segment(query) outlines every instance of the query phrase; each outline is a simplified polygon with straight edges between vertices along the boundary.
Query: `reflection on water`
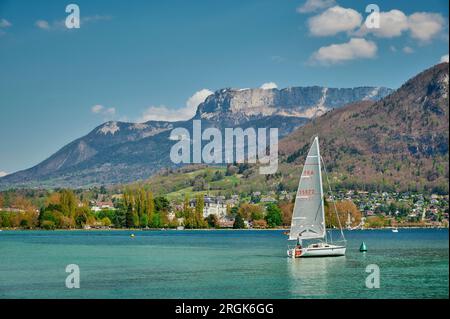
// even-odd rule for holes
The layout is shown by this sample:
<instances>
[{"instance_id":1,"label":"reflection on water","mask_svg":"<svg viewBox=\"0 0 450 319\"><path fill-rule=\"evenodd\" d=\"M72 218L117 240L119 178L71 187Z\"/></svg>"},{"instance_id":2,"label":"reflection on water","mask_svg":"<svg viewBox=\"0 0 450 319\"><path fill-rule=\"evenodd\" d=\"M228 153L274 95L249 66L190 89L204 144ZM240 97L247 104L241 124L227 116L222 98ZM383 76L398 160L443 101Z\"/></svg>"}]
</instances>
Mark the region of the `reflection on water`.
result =
<instances>
[{"instance_id":1,"label":"reflection on water","mask_svg":"<svg viewBox=\"0 0 450 319\"><path fill-rule=\"evenodd\" d=\"M290 279L290 293L295 298L310 298L326 296L330 294L329 288L332 288L333 277L335 277L334 270L345 267L346 257L342 256L340 257L328 257L306 258L287 258L287 266Z\"/></svg>"}]
</instances>

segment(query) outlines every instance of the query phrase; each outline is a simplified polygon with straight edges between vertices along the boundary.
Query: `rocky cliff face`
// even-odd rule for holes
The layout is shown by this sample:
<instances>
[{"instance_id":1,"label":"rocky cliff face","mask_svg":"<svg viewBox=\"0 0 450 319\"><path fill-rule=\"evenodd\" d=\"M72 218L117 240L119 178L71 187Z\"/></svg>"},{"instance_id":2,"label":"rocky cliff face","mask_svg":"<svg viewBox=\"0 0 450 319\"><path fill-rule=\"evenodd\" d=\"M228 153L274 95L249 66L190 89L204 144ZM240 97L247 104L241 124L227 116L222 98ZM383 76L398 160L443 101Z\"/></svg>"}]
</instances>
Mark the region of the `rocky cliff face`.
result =
<instances>
[{"instance_id":1,"label":"rocky cliff face","mask_svg":"<svg viewBox=\"0 0 450 319\"><path fill-rule=\"evenodd\" d=\"M200 104L197 113L195 117L205 119L224 119L224 117L232 122L237 123L244 118L260 117L264 117L276 115L290 117L313 118L321 115L330 110L353 102L367 100L375 101L380 99L389 94L392 90L382 87L369 87L347 88L343 89L314 86L315 87L293 87L280 90L276 89L224 89L217 91L212 95L208 97L204 103Z\"/></svg>"},{"instance_id":2,"label":"rocky cliff face","mask_svg":"<svg viewBox=\"0 0 450 319\"><path fill-rule=\"evenodd\" d=\"M129 182L147 178L162 167L173 166L169 158L170 148L176 142L169 140L170 131L176 127L184 127L188 129L192 128L192 120L176 122L152 121L144 123L126 123L113 121L102 124L87 135L70 143L41 163L29 169L0 178L0 189L12 187L84 187L97 185ZM248 127L261 128L278 128L280 137L287 135L313 118L333 108L338 108L346 104L361 100L377 100L390 93L391 89L383 88L365 87L350 89L339 89L316 87L294 87L281 90L275 89L246 89L242 90L230 89L223 89L208 97L205 102L200 105L194 119L202 119L202 127L214 126L219 128L239 126L244 129Z\"/></svg>"}]
</instances>

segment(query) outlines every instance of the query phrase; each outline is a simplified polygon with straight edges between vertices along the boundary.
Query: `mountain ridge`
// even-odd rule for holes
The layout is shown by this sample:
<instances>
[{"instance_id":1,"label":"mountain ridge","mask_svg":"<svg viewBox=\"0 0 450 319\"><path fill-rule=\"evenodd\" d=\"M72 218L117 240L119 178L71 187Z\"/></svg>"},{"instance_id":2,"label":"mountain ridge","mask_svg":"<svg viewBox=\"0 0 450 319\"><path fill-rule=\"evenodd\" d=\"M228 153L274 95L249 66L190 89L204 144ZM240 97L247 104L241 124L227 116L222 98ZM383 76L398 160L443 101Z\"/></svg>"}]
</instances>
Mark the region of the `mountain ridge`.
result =
<instances>
[{"instance_id":1,"label":"mountain ridge","mask_svg":"<svg viewBox=\"0 0 450 319\"><path fill-rule=\"evenodd\" d=\"M40 163L30 168L0 178L0 189L15 187L87 187L96 185L122 183L145 179L162 167L171 166L169 151L174 142L169 140L169 131L176 127L192 128L192 119L202 119L202 126L219 128L240 126L244 129L248 127L278 127L280 136L285 136L321 113L361 99L378 99L389 94L393 90L382 87L363 87L338 89L315 86L311 87L294 87L283 89L219 89L198 106L195 116L190 120L174 122L158 121L150 121L143 123L131 123L116 121L109 121L98 126L84 136L69 143Z\"/></svg>"}]
</instances>

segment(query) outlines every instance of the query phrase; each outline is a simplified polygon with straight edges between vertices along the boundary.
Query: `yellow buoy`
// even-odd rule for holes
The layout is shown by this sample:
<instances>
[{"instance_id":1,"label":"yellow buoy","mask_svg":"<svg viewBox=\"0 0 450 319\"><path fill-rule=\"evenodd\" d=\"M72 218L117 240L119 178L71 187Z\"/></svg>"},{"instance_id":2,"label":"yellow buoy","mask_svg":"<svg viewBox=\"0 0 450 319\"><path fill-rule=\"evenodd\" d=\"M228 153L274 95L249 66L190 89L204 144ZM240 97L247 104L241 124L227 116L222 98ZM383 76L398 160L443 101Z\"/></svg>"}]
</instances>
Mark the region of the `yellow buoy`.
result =
<instances>
[{"instance_id":1,"label":"yellow buoy","mask_svg":"<svg viewBox=\"0 0 450 319\"><path fill-rule=\"evenodd\" d=\"M133 234L131 234L130 237L135 237L135 235Z\"/></svg>"}]
</instances>

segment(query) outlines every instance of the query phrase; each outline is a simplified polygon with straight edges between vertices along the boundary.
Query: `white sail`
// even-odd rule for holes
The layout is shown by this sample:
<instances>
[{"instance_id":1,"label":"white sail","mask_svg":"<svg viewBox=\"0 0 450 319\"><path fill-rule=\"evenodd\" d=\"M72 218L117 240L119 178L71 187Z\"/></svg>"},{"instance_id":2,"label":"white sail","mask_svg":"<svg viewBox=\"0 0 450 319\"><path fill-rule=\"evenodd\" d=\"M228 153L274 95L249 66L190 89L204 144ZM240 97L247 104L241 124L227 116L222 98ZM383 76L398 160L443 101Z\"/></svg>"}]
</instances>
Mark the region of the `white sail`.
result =
<instances>
[{"instance_id":1,"label":"white sail","mask_svg":"<svg viewBox=\"0 0 450 319\"><path fill-rule=\"evenodd\" d=\"M306 159L300 180L296 196L289 238L290 240L305 239L317 239L326 237L325 219L323 197L321 166L318 136L315 137Z\"/></svg>"}]
</instances>

